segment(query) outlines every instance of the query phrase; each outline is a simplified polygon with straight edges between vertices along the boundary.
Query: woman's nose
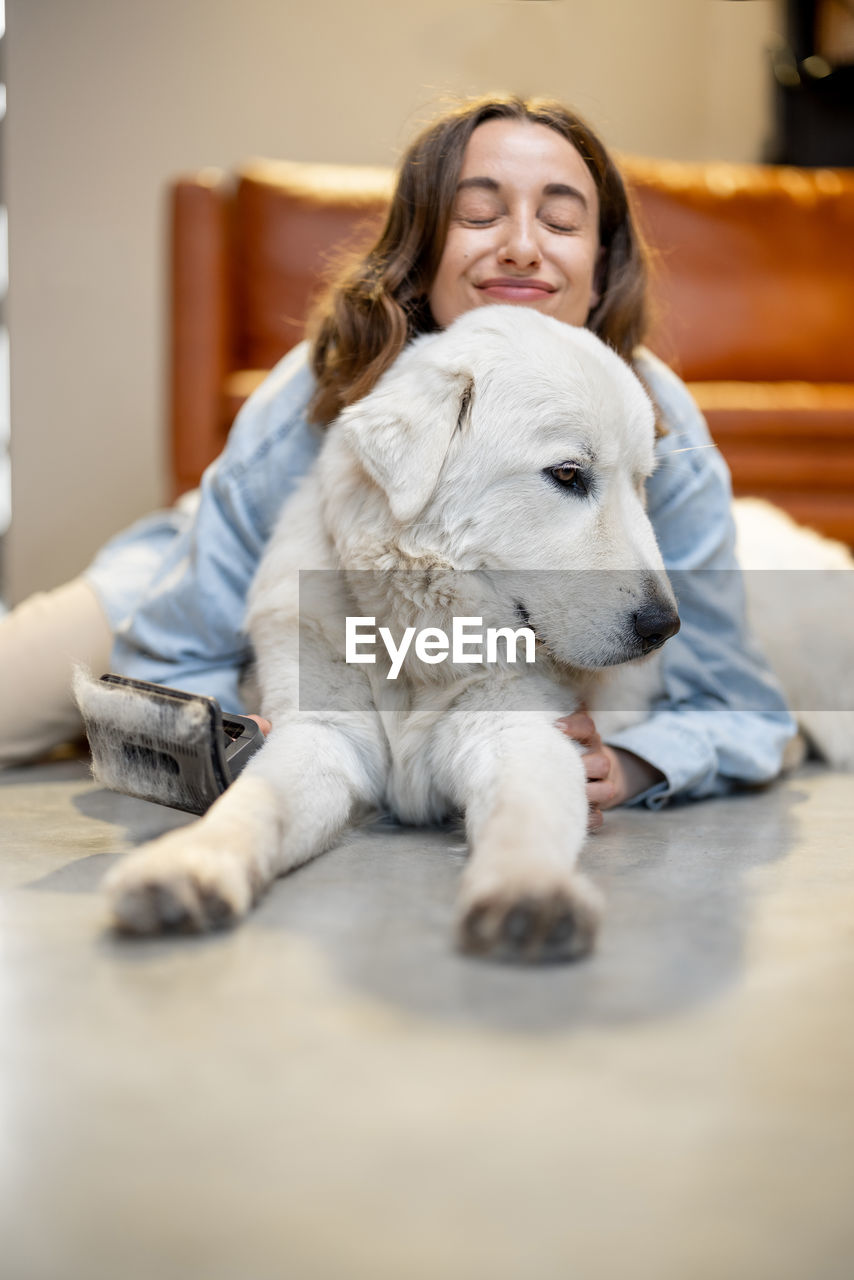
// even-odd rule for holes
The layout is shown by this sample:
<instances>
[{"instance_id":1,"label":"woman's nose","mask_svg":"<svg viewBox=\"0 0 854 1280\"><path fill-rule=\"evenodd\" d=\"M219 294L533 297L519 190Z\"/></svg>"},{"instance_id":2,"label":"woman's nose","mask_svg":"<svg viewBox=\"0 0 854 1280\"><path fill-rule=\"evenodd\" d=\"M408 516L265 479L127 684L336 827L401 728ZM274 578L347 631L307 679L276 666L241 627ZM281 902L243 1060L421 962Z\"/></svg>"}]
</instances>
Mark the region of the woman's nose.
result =
<instances>
[{"instance_id":1,"label":"woman's nose","mask_svg":"<svg viewBox=\"0 0 854 1280\"><path fill-rule=\"evenodd\" d=\"M507 233L499 250L499 259L504 262L526 268L537 265L542 260L534 220L523 216L507 221Z\"/></svg>"}]
</instances>

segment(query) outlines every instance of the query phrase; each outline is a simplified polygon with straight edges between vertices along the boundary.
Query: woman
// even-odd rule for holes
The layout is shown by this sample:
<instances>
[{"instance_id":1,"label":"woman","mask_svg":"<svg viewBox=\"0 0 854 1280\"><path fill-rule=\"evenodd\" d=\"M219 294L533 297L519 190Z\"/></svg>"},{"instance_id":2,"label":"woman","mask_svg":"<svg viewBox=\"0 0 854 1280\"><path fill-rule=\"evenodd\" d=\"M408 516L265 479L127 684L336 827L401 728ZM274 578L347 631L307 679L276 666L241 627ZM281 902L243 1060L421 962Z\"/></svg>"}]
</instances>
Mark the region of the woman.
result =
<instances>
[{"instance_id":1,"label":"woman","mask_svg":"<svg viewBox=\"0 0 854 1280\"><path fill-rule=\"evenodd\" d=\"M533 307L572 325L587 325L632 363L652 394L663 428L660 464L648 485L648 508L668 570L735 569L728 475L683 384L643 349L645 280L642 254L618 171L589 127L557 103L492 98L464 105L427 128L406 153L385 227L377 244L338 283L318 313L314 338L283 360L240 413L224 453L204 478L197 503L136 527L106 548L71 592L84 616L64 649L98 667L215 695L226 708L239 709L238 681L247 658L241 627L246 591L283 500L316 456L324 428L344 406L366 394L412 336L444 326L472 307L498 302ZM692 574L679 594L683 631L663 650L666 698L644 722L603 744L588 716L572 715L561 727L584 744L593 826L601 822L601 809L630 801L659 805L671 796L702 797L775 777L794 726L779 691L745 633L738 574ZM50 707L69 715L63 675Z\"/></svg>"}]
</instances>

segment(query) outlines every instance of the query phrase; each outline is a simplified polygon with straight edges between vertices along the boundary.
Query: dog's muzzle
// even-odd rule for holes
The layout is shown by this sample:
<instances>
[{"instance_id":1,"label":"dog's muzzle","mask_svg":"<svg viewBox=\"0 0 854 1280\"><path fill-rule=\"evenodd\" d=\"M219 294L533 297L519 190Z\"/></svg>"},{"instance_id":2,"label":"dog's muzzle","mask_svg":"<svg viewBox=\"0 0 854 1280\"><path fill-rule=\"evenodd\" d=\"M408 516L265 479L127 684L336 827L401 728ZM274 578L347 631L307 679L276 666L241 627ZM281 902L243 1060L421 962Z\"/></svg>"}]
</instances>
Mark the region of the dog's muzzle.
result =
<instances>
[{"instance_id":1,"label":"dog's muzzle","mask_svg":"<svg viewBox=\"0 0 854 1280\"><path fill-rule=\"evenodd\" d=\"M634 629L641 642L641 652L645 655L663 646L665 642L680 630L681 622L678 614L674 607L667 603L655 602L643 606L633 616Z\"/></svg>"}]
</instances>

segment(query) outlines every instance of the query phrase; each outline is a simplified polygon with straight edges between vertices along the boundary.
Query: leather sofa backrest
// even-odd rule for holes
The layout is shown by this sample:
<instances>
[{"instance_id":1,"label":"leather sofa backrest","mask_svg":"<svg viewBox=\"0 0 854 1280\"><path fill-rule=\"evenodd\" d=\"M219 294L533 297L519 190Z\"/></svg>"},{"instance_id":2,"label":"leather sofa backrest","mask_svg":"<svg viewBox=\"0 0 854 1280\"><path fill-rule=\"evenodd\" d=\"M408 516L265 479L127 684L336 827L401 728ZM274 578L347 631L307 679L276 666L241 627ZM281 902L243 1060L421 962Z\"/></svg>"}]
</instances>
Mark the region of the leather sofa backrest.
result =
<instances>
[{"instance_id":1,"label":"leather sofa backrest","mask_svg":"<svg viewBox=\"0 0 854 1280\"><path fill-rule=\"evenodd\" d=\"M854 382L854 173L743 165L675 163L626 159L624 166L640 225L651 248L654 324L649 344L687 380Z\"/></svg>"}]
</instances>

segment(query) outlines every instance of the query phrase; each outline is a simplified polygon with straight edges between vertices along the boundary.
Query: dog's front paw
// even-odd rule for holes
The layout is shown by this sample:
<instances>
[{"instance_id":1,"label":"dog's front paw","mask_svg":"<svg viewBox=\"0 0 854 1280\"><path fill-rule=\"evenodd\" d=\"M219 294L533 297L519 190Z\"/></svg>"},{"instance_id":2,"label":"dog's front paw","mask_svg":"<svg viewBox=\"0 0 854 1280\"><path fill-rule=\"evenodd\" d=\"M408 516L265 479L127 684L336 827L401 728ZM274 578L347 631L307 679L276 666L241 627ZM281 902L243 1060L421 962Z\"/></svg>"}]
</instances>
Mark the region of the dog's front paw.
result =
<instances>
[{"instance_id":1,"label":"dog's front paw","mask_svg":"<svg viewBox=\"0 0 854 1280\"><path fill-rule=\"evenodd\" d=\"M496 884L481 888L471 885L463 894L457 928L458 945L466 953L503 961L522 963L545 963L580 959L593 948L604 904L598 890L581 874L573 874L557 879L554 883L525 886Z\"/></svg>"},{"instance_id":2,"label":"dog's front paw","mask_svg":"<svg viewBox=\"0 0 854 1280\"><path fill-rule=\"evenodd\" d=\"M245 861L217 848L207 847L192 835L192 828L187 832L177 832L141 848L118 864L106 877L104 887L109 899L113 926L121 932L136 935L148 935L169 932L201 933L230 926L247 914L257 893Z\"/></svg>"}]
</instances>

